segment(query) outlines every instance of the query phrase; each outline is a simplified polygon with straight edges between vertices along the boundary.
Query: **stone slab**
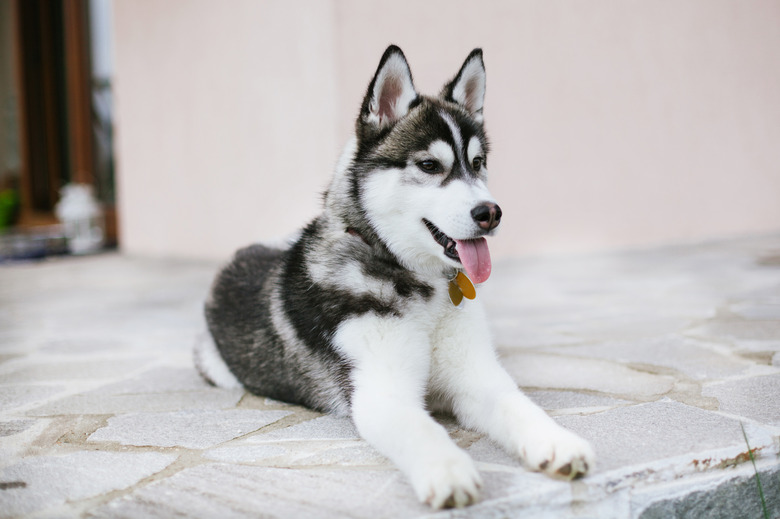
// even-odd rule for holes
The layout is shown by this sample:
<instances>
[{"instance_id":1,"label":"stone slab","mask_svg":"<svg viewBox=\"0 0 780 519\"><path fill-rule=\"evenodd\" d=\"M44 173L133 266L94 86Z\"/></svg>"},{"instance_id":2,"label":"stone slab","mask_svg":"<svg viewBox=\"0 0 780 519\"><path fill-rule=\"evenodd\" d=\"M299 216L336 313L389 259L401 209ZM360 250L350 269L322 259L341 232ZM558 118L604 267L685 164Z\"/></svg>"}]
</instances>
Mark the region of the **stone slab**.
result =
<instances>
[{"instance_id":1,"label":"stone slab","mask_svg":"<svg viewBox=\"0 0 780 519\"><path fill-rule=\"evenodd\" d=\"M287 448L277 445L239 445L241 446L222 447L211 449L203 453L204 457L211 460L233 463L255 463L266 460L283 456L291 452Z\"/></svg>"},{"instance_id":2,"label":"stone slab","mask_svg":"<svg viewBox=\"0 0 780 519\"><path fill-rule=\"evenodd\" d=\"M107 426L97 430L89 437L88 442L115 442L124 445L170 447L180 447L196 449L208 448L250 433L277 421L292 413L284 411L231 410L216 411L194 410L165 413L140 413L120 415L109 419Z\"/></svg>"},{"instance_id":3,"label":"stone slab","mask_svg":"<svg viewBox=\"0 0 780 519\"><path fill-rule=\"evenodd\" d=\"M715 379L739 375L749 370L753 363L739 357L718 351L715 347L677 335L663 335L665 336L625 341L609 341L592 344L572 346L563 348L549 348L545 351L573 356L606 360L623 364L641 364L676 370L693 379L700 380Z\"/></svg>"},{"instance_id":4,"label":"stone slab","mask_svg":"<svg viewBox=\"0 0 780 519\"><path fill-rule=\"evenodd\" d=\"M60 456L44 456L28 458L0 472L0 482L4 487L0 492L0 509L3 517L27 515L71 501L83 499L116 490L126 488L162 470L175 460L175 456L158 453L123 453L88 451L82 451Z\"/></svg>"},{"instance_id":5,"label":"stone slab","mask_svg":"<svg viewBox=\"0 0 780 519\"><path fill-rule=\"evenodd\" d=\"M15 363L16 367L6 364L7 368L0 375L0 379L7 383L45 382L75 380L82 381L86 379L100 380L105 379L117 379L149 362L149 359L134 359L74 361L66 362L59 361L55 362Z\"/></svg>"},{"instance_id":6,"label":"stone slab","mask_svg":"<svg viewBox=\"0 0 780 519\"><path fill-rule=\"evenodd\" d=\"M685 331L694 320L687 317L643 315L641 309L635 311L634 315L629 315L616 318L612 316L603 320L589 320L585 322L568 324L563 331L570 335L578 337L585 341L601 341L638 340Z\"/></svg>"},{"instance_id":7,"label":"stone slab","mask_svg":"<svg viewBox=\"0 0 780 519\"><path fill-rule=\"evenodd\" d=\"M486 437L482 437L471 445L466 449L475 461L484 463L495 464L508 467L520 468L522 465L521 461L508 453L493 441Z\"/></svg>"},{"instance_id":8,"label":"stone slab","mask_svg":"<svg viewBox=\"0 0 780 519\"><path fill-rule=\"evenodd\" d=\"M641 372L619 364L600 360L576 358L539 353L522 352L502 357L501 362L522 388L587 390L621 396L626 395L634 395L642 398L655 397L668 393L674 387L674 380L670 377Z\"/></svg>"},{"instance_id":9,"label":"stone slab","mask_svg":"<svg viewBox=\"0 0 780 519\"><path fill-rule=\"evenodd\" d=\"M762 300L750 301L743 301L729 305L729 310L733 313L745 319L752 320L769 320L780 321L780 296L773 298L767 298ZM778 294L780 294L780 288L778 288Z\"/></svg>"},{"instance_id":10,"label":"stone slab","mask_svg":"<svg viewBox=\"0 0 780 519\"><path fill-rule=\"evenodd\" d=\"M110 354L117 355L131 351L137 351L125 337L95 336L93 329L90 326L90 330L83 330L78 334L72 334L67 337L47 337L41 340L37 350L42 353L51 355L70 356L103 355Z\"/></svg>"},{"instance_id":11,"label":"stone slab","mask_svg":"<svg viewBox=\"0 0 780 519\"><path fill-rule=\"evenodd\" d=\"M66 414L107 414L172 411L194 409L222 409L234 406L244 394L243 390L221 390L212 388L201 391L116 395L104 395L99 391L72 395L29 410L26 414L30 416L54 416Z\"/></svg>"},{"instance_id":12,"label":"stone slab","mask_svg":"<svg viewBox=\"0 0 780 519\"><path fill-rule=\"evenodd\" d=\"M564 390L558 391L532 390L524 392L531 400L544 409L548 411L566 411L584 413L588 413L602 411L616 407L636 403L629 400L622 399L596 394L591 394Z\"/></svg>"},{"instance_id":13,"label":"stone slab","mask_svg":"<svg viewBox=\"0 0 780 519\"><path fill-rule=\"evenodd\" d=\"M314 440L256 444L244 442L226 447L221 447L208 450L203 456L211 460L235 463L254 464L277 467L294 468L317 466L356 466L377 467L381 466L392 467L392 464L372 447L364 441L318 441Z\"/></svg>"},{"instance_id":14,"label":"stone slab","mask_svg":"<svg viewBox=\"0 0 780 519\"><path fill-rule=\"evenodd\" d=\"M137 412L156 412L195 409L222 409L233 406L246 394L243 389L223 389L210 386L201 378L192 365L185 368L160 367L149 370L130 379L108 384L93 390L72 395L31 410L27 414L34 416L47 416L65 414L107 414Z\"/></svg>"},{"instance_id":15,"label":"stone slab","mask_svg":"<svg viewBox=\"0 0 780 519\"><path fill-rule=\"evenodd\" d=\"M298 467L305 466L339 466L343 467L360 466L374 467L383 466L389 468L396 468L393 464L365 441L344 444L347 442L332 443L312 454L307 456L296 456L293 461L285 465Z\"/></svg>"},{"instance_id":16,"label":"stone slab","mask_svg":"<svg viewBox=\"0 0 780 519\"><path fill-rule=\"evenodd\" d=\"M191 365L184 367L159 367L151 369L132 378L102 387L100 392L106 394L137 394L191 391L201 391L211 389L216 391L220 390L208 384L203 379Z\"/></svg>"},{"instance_id":17,"label":"stone slab","mask_svg":"<svg viewBox=\"0 0 780 519\"><path fill-rule=\"evenodd\" d=\"M172 517L187 517L195 519L272 518L326 519L371 517L375 518L416 517L429 513L429 509L410 498L412 490L396 470L333 469L288 469L221 464L210 464L187 469L173 476L140 489L128 496L111 502L95 511L93 517L164 519Z\"/></svg>"},{"instance_id":18,"label":"stone slab","mask_svg":"<svg viewBox=\"0 0 780 519\"><path fill-rule=\"evenodd\" d=\"M669 465L676 470L679 464L678 456L687 457L690 471L706 464L708 451L715 451L728 447L736 447L746 451L743 434L739 421L711 412L671 401L662 401L618 408L602 413L584 416L562 416L555 419L562 425L580 434L591 442L596 452L598 473L668 459L675 459L674 465ZM772 443L766 434L754 430L751 425L746 425L749 434L755 441L752 447Z\"/></svg>"},{"instance_id":19,"label":"stone slab","mask_svg":"<svg viewBox=\"0 0 780 519\"><path fill-rule=\"evenodd\" d=\"M780 321L760 320L743 320L729 319L727 320L713 320L686 333L692 336L705 338L711 340L721 340L765 342L769 344L776 344L779 336L780 338Z\"/></svg>"},{"instance_id":20,"label":"stone slab","mask_svg":"<svg viewBox=\"0 0 780 519\"><path fill-rule=\"evenodd\" d=\"M12 436L23 432L38 422L35 420L10 420L8 421L0 421L0 437Z\"/></svg>"},{"instance_id":21,"label":"stone slab","mask_svg":"<svg viewBox=\"0 0 780 519\"><path fill-rule=\"evenodd\" d=\"M776 426L780 426L780 374L724 382L703 388L702 395L714 397L720 402L720 411L734 415L740 416Z\"/></svg>"},{"instance_id":22,"label":"stone slab","mask_svg":"<svg viewBox=\"0 0 780 519\"><path fill-rule=\"evenodd\" d=\"M21 384L10 386L0 386L0 410L4 411L45 400L62 391L63 387L57 386L31 385Z\"/></svg>"},{"instance_id":23,"label":"stone slab","mask_svg":"<svg viewBox=\"0 0 780 519\"><path fill-rule=\"evenodd\" d=\"M329 415L325 415L320 417L281 429L255 435L247 438L246 442L260 442L286 440L359 440L360 437L351 419Z\"/></svg>"}]
</instances>

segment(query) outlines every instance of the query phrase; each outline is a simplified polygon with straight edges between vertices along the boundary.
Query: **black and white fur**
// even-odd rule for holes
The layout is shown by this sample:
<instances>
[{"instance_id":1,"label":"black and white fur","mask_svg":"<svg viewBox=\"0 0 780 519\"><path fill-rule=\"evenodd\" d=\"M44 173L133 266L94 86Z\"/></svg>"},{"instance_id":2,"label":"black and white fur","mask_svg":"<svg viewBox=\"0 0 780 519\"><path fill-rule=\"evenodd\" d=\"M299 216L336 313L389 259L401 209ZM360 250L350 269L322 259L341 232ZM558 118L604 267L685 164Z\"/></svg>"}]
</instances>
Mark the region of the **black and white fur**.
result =
<instances>
[{"instance_id":1,"label":"black and white fur","mask_svg":"<svg viewBox=\"0 0 780 519\"><path fill-rule=\"evenodd\" d=\"M457 240L474 240L491 233L498 220L488 225L475 216L475 208L497 206L486 186L488 144L482 123L485 73L481 50L475 49L438 98L422 96L415 89L408 63L399 47L388 47L366 94L356 125L356 134L344 152L325 197L324 210L286 249L256 245L241 249L216 278L205 310L211 337L195 348L199 370L209 381L222 386L243 386L253 393L351 417L362 436L406 473L419 499L437 508L469 505L477 500L482 480L471 459L430 415L431 409L451 412L463 426L485 433L533 469L564 478L583 476L594 461L589 443L559 426L517 389L517 385L498 363L479 298L454 306L448 297L448 282L463 266L450 247Z\"/></svg>"}]
</instances>

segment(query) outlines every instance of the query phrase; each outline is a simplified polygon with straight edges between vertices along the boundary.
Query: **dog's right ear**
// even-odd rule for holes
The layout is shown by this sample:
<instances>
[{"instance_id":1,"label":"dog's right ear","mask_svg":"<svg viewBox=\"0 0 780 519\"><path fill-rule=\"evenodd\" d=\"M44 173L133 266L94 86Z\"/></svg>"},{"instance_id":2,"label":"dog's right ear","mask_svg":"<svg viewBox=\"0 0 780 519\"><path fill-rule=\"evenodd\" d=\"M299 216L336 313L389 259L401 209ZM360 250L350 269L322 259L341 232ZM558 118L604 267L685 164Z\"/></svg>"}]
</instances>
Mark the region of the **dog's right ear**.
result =
<instances>
[{"instance_id":1,"label":"dog's right ear","mask_svg":"<svg viewBox=\"0 0 780 519\"><path fill-rule=\"evenodd\" d=\"M445 100L459 104L474 116L481 123L482 117L486 83L484 62L481 49L477 48L470 53L457 75L450 83L445 86L442 95Z\"/></svg>"},{"instance_id":2,"label":"dog's right ear","mask_svg":"<svg viewBox=\"0 0 780 519\"><path fill-rule=\"evenodd\" d=\"M387 48L382 57L374 77L369 86L362 106L360 119L362 123L370 125L379 130L390 126L407 114L412 104L418 99L418 95L414 87L409 66L403 53L399 47L392 45Z\"/></svg>"}]
</instances>

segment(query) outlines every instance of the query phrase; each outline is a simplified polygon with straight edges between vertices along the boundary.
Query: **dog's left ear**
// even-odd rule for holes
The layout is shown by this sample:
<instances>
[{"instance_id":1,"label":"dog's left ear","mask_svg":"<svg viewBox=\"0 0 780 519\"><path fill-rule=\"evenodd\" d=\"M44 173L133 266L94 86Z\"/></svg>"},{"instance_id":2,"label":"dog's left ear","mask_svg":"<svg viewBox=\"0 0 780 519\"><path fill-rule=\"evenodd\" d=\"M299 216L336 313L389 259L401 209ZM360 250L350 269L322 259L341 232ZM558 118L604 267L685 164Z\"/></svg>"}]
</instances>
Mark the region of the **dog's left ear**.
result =
<instances>
[{"instance_id":1,"label":"dog's left ear","mask_svg":"<svg viewBox=\"0 0 780 519\"><path fill-rule=\"evenodd\" d=\"M418 95L413 84L410 68L404 54L398 46L391 45L386 50L380 61L378 68L365 96L361 111L361 121L378 129L382 129L393 124L407 114L413 102L418 99Z\"/></svg>"},{"instance_id":2,"label":"dog's left ear","mask_svg":"<svg viewBox=\"0 0 780 519\"><path fill-rule=\"evenodd\" d=\"M485 68L482 56L482 50L478 48L473 50L466 59L460 70L454 79L443 88L442 96L445 100L460 104L481 123L484 116L482 116L485 92L486 80Z\"/></svg>"}]
</instances>

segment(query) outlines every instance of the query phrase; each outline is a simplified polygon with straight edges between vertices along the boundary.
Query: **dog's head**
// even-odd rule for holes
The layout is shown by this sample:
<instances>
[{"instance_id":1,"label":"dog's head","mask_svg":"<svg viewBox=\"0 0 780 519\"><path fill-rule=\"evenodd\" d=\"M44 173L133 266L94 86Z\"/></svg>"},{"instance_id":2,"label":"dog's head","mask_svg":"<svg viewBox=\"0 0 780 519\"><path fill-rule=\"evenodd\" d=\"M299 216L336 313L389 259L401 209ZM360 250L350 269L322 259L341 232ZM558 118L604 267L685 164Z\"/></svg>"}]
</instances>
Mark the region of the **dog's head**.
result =
<instances>
[{"instance_id":1,"label":"dog's head","mask_svg":"<svg viewBox=\"0 0 780 519\"><path fill-rule=\"evenodd\" d=\"M349 226L358 227L365 221L370 228L361 230L375 235L406 267L417 271L440 272L462 267L475 283L483 282L490 274L491 264L485 236L493 233L501 218L501 210L486 187L488 143L484 129L482 113L485 89L485 71L480 48L472 51L453 80L446 85L437 98L418 95L414 86L410 69L402 50L391 45L385 52L366 94L356 125L356 138L341 167L342 200L355 205L343 212Z\"/></svg>"}]
</instances>

